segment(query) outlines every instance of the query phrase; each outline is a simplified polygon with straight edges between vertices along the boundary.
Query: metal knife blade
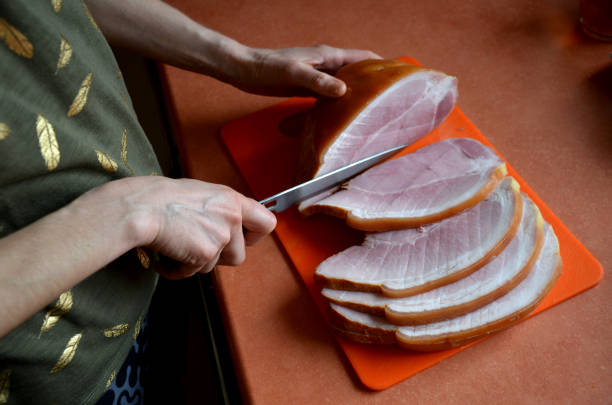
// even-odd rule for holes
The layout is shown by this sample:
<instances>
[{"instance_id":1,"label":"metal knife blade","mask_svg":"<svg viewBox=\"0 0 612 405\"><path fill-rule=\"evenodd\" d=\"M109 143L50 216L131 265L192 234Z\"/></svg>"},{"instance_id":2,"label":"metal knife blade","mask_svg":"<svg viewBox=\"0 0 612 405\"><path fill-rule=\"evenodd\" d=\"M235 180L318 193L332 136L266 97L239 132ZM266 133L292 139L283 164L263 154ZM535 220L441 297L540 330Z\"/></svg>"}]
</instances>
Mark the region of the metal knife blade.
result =
<instances>
[{"instance_id":1,"label":"metal knife blade","mask_svg":"<svg viewBox=\"0 0 612 405\"><path fill-rule=\"evenodd\" d=\"M281 212L295 204L315 195L330 189L342 183L396 153L408 145L401 145L386 150L365 158L293 187L258 202L267 207L270 211L277 212Z\"/></svg>"}]
</instances>

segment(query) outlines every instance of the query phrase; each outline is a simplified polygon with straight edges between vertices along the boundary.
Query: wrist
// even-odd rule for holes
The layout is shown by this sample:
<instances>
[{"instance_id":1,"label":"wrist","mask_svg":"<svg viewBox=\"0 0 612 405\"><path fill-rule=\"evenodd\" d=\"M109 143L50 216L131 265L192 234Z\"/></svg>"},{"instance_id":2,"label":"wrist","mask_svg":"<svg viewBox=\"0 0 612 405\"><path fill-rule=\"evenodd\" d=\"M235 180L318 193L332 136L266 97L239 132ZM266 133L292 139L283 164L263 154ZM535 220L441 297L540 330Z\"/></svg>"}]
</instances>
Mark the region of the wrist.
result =
<instances>
[{"instance_id":1,"label":"wrist","mask_svg":"<svg viewBox=\"0 0 612 405\"><path fill-rule=\"evenodd\" d=\"M248 65L251 58L251 48L237 41L199 25L196 44L193 48L196 52L194 55L194 70L200 73L208 75L227 83L234 84L241 75L243 70Z\"/></svg>"},{"instance_id":2,"label":"wrist","mask_svg":"<svg viewBox=\"0 0 612 405\"><path fill-rule=\"evenodd\" d=\"M95 241L96 246L104 248L97 251L104 252L109 262L135 247L146 245L151 234L154 234L152 216L143 204L136 204L131 197L134 187L139 186L132 181L136 178L126 178L108 183L91 190L75 200L61 210L63 215L78 219L79 231L85 240Z\"/></svg>"}]
</instances>

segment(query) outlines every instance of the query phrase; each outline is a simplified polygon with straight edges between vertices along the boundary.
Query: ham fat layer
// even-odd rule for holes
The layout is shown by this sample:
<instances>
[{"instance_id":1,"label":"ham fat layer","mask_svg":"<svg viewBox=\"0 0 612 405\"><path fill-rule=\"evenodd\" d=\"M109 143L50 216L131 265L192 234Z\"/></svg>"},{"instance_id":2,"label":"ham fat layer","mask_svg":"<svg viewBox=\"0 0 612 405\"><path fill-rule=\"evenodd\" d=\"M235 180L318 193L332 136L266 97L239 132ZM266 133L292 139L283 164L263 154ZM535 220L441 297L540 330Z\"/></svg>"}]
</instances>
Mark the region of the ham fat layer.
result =
<instances>
[{"instance_id":1,"label":"ham fat layer","mask_svg":"<svg viewBox=\"0 0 612 405\"><path fill-rule=\"evenodd\" d=\"M322 294L331 302L364 312L385 317L388 322L398 325L417 325L452 318L472 311L489 303L510 291L527 276L539 254L543 243L543 221L538 208L527 196L523 195L524 208L520 226L516 235L503 252L479 270L458 281L421 294L405 298L391 298L375 293L328 289L323 289Z\"/></svg>"},{"instance_id":2,"label":"ham fat layer","mask_svg":"<svg viewBox=\"0 0 612 405\"><path fill-rule=\"evenodd\" d=\"M544 244L531 272L520 284L505 295L487 305L467 314L448 320L415 326L398 326L388 323L384 318L364 313L334 304L330 304L331 322L339 334L356 341L370 343L396 343L402 347L414 350L424 351L439 350L457 346L506 328L514 324L532 312L553 287L561 272L561 260L558 241L550 224L544 224Z\"/></svg>"},{"instance_id":3,"label":"ham fat layer","mask_svg":"<svg viewBox=\"0 0 612 405\"><path fill-rule=\"evenodd\" d=\"M451 111L457 99L456 79L443 73L392 60L366 60L345 66L335 75L347 84L347 92L343 97L336 99L321 99L314 106L303 135L304 144L301 166L304 171L299 177L303 180L324 174L358 160L398 145L411 144L428 133L441 123Z\"/></svg>"},{"instance_id":4,"label":"ham fat layer","mask_svg":"<svg viewBox=\"0 0 612 405\"><path fill-rule=\"evenodd\" d=\"M497 185L507 173L504 162L488 147L475 140L467 138L451 138L424 147L413 153L385 162L370 169L351 180L338 191L324 198L320 197L300 204L300 211L305 214L324 213L346 219L348 225L354 228L367 231L385 231L418 226L442 220L475 205L486 197Z\"/></svg>"},{"instance_id":5,"label":"ham fat layer","mask_svg":"<svg viewBox=\"0 0 612 405\"><path fill-rule=\"evenodd\" d=\"M469 275L487 263L507 246L516 233L522 216L522 200L517 181L507 176L487 198L468 210L439 222L419 228L368 234L362 245L351 247L323 261L315 271L315 279L325 287L337 289L377 292L392 297L404 297L421 293L451 283Z\"/></svg>"}]
</instances>

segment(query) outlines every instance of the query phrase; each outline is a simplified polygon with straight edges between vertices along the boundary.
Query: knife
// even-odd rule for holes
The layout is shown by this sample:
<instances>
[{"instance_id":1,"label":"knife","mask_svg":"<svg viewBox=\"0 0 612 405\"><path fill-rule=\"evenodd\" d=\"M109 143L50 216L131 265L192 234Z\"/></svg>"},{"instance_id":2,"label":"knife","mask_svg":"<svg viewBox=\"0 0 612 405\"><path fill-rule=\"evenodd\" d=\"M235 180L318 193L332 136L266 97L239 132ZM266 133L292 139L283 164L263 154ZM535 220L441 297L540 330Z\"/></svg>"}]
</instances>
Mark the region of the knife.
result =
<instances>
[{"instance_id":1,"label":"knife","mask_svg":"<svg viewBox=\"0 0 612 405\"><path fill-rule=\"evenodd\" d=\"M408 145L401 145L386 150L360 160L305 182L262 200L258 202L263 205L271 211L277 213L285 210L295 204L315 195L328 190L340 184L380 162L393 155Z\"/></svg>"}]
</instances>

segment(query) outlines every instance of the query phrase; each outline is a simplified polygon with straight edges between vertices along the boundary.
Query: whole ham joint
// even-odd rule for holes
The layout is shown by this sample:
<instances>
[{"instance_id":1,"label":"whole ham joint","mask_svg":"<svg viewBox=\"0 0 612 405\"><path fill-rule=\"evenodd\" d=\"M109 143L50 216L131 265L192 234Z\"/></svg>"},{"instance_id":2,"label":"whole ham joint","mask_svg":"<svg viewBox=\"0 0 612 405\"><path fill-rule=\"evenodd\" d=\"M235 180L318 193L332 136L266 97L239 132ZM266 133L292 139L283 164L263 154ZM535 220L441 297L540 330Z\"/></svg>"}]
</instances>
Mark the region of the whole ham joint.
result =
<instances>
[{"instance_id":1,"label":"whole ham joint","mask_svg":"<svg viewBox=\"0 0 612 405\"><path fill-rule=\"evenodd\" d=\"M464 344L492 333L500 331L516 323L533 311L552 288L560 275L562 266L558 241L550 225L544 224L544 244L531 272L519 285L500 298L474 311L453 319L416 326L399 326L391 324L383 318L361 312L334 304L330 304L330 320L335 329L340 335L359 342L397 344L401 347L413 350L424 351L442 350Z\"/></svg>"},{"instance_id":2,"label":"whole ham joint","mask_svg":"<svg viewBox=\"0 0 612 405\"><path fill-rule=\"evenodd\" d=\"M348 225L354 228L367 231L385 231L420 226L447 218L475 205L486 197L499 183L507 173L505 163L488 147L475 140L467 138L451 138L428 145L414 152L380 164L351 179L338 191L328 196L321 196L313 203L308 201L300 205L300 211L305 214L322 213L339 217L345 219Z\"/></svg>"},{"instance_id":3,"label":"whole ham joint","mask_svg":"<svg viewBox=\"0 0 612 405\"><path fill-rule=\"evenodd\" d=\"M476 271L500 253L510 242L518 230L523 206L518 184L512 177L506 177L487 198L468 210L439 222L419 228L368 234L361 246L353 246L328 258L319 265L315 273L315 279L326 288L376 292L392 297L404 297L421 293L456 281Z\"/></svg>"},{"instance_id":4,"label":"whole ham joint","mask_svg":"<svg viewBox=\"0 0 612 405\"><path fill-rule=\"evenodd\" d=\"M523 216L517 233L508 246L496 257L480 269L468 276L455 282L424 293L404 298L391 298L375 293L328 289L322 289L322 295L332 302L346 307L384 317L388 322L398 325L410 325L423 324L453 318L472 311L489 303L502 296L512 289L528 275L540 252L544 240L543 220L538 208L527 196L523 195Z\"/></svg>"},{"instance_id":5,"label":"whole ham joint","mask_svg":"<svg viewBox=\"0 0 612 405\"><path fill-rule=\"evenodd\" d=\"M443 121L451 111L457 99L456 79L443 73L392 60L365 60L341 68L335 76L347 83L347 93L338 99L321 99L316 102L307 121L302 137L303 143L298 180L303 181L326 173L360 159L399 145L412 143L427 134Z\"/></svg>"}]
</instances>

